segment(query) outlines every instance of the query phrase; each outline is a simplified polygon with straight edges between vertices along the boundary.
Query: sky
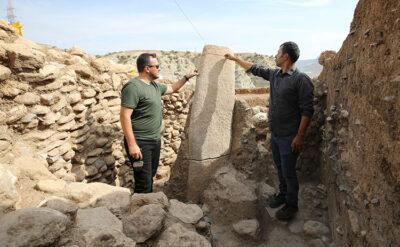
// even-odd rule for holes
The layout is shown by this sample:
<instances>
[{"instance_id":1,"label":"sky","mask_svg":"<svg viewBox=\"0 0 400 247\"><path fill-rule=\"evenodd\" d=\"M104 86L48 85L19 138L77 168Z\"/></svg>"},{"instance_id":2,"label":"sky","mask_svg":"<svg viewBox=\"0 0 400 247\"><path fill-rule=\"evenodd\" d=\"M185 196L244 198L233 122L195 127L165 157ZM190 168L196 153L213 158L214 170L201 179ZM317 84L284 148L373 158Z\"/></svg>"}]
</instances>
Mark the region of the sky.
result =
<instances>
[{"instance_id":1,"label":"sky","mask_svg":"<svg viewBox=\"0 0 400 247\"><path fill-rule=\"evenodd\" d=\"M179 0L152 0L148 1L126 0L12 0L16 17L23 25L24 37L33 41L52 45L62 48L69 48L76 45L93 55L101 55L111 52L130 50L162 50L195 51L201 52L205 44L219 45L228 47L234 52L254 52L267 55L275 55L280 44L289 40L297 43L301 51L300 59L316 59L323 50L339 50L348 33L356 5L359 0L201 0L197 1ZM0 0L3 13L1 17L5 19L7 12L7 0Z\"/></svg>"}]
</instances>

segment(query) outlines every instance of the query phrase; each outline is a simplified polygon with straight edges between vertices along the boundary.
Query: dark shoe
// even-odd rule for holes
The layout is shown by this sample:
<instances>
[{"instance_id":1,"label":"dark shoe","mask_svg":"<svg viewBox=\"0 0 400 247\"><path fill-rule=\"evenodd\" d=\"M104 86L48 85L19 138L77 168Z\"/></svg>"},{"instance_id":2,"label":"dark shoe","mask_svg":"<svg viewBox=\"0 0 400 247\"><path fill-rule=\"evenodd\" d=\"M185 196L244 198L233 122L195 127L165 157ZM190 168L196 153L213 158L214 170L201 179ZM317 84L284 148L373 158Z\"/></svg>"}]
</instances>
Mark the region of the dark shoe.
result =
<instances>
[{"instance_id":1,"label":"dark shoe","mask_svg":"<svg viewBox=\"0 0 400 247\"><path fill-rule=\"evenodd\" d=\"M285 195L281 194L277 194L276 196L275 194L269 202L269 207L272 208L276 208L286 203Z\"/></svg>"},{"instance_id":2,"label":"dark shoe","mask_svg":"<svg viewBox=\"0 0 400 247\"><path fill-rule=\"evenodd\" d=\"M292 219L293 219L296 214L298 210L298 208L296 207L294 207L286 205L276 212L276 218L279 220L284 221L288 221Z\"/></svg>"}]
</instances>

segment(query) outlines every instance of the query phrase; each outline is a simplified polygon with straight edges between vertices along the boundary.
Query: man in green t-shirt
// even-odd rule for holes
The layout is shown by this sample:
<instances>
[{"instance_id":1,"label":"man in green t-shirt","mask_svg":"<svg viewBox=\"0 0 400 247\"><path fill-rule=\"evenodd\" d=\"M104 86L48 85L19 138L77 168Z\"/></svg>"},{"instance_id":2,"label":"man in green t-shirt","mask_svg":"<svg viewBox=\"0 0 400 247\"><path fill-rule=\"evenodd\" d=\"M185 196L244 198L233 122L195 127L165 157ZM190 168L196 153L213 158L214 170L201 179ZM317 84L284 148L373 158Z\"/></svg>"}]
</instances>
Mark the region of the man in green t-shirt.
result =
<instances>
[{"instance_id":1,"label":"man in green t-shirt","mask_svg":"<svg viewBox=\"0 0 400 247\"><path fill-rule=\"evenodd\" d=\"M137 69L139 73L138 77L132 79L124 85L121 95L121 104L120 119L125 138L124 141L126 151L129 159L133 166L135 184L134 193L151 193L153 189L153 178L156 174L159 161L161 144L160 137L160 130L162 118L161 96L165 94L170 94L176 92L191 78L199 74L196 70L186 75L180 80L170 85L165 85L154 81L159 78L160 66L155 54L143 53L137 59Z\"/></svg>"}]
</instances>

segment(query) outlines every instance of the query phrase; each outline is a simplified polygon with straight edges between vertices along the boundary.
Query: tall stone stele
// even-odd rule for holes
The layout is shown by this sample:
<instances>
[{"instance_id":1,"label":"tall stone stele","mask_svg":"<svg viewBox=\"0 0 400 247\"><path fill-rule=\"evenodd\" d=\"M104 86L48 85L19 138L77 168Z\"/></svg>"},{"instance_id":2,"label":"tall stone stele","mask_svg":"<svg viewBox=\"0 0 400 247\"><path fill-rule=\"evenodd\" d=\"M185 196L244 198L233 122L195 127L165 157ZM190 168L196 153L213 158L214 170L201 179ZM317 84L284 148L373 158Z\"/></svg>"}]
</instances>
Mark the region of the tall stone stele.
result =
<instances>
[{"instance_id":1,"label":"tall stone stele","mask_svg":"<svg viewBox=\"0 0 400 247\"><path fill-rule=\"evenodd\" d=\"M235 100L235 63L224 58L225 53L232 53L228 48L211 45L205 45L198 67L199 74L197 78L193 102L191 110L189 132L189 150L188 199L194 202L199 202L205 189L216 169L222 166L227 160L230 150L232 126L232 119Z\"/></svg>"}]
</instances>

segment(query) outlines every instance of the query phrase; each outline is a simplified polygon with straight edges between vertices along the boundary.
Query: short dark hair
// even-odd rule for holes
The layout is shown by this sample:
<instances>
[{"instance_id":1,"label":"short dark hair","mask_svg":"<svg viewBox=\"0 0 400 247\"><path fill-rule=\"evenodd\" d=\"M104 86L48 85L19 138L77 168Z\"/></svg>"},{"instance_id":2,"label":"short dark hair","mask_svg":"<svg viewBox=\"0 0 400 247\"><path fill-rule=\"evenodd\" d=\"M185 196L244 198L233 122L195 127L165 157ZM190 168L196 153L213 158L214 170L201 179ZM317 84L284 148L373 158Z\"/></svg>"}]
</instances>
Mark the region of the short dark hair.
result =
<instances>
[{"instance_id":1,"label":"short dark hair","mask_svg":"<svg viewBox=\"0 0 400 247\"><path fill-rule=\"evenodd\" d=\"M154 53L142 53L142 54L138 56L136 63L137 65L137 69L139 73L143 71L146 65L150 62L150 58L156 58L156 54Z\"/></svg>"},{"instance_id":2,"label":"short dark hair","mask_svg":"<svg viewBox=\"0 0 400 247\"><path fill-rule=\"evenodd\" d=\"M298 59L300 55L300 51L298 46L295 42L289 41L284 43L280 46L282 49L283 54L287 53L289 57L293 64L294 63L298 60Z\"/></svg>"}]
</instances>

